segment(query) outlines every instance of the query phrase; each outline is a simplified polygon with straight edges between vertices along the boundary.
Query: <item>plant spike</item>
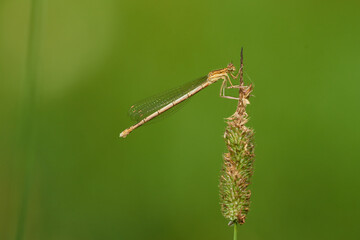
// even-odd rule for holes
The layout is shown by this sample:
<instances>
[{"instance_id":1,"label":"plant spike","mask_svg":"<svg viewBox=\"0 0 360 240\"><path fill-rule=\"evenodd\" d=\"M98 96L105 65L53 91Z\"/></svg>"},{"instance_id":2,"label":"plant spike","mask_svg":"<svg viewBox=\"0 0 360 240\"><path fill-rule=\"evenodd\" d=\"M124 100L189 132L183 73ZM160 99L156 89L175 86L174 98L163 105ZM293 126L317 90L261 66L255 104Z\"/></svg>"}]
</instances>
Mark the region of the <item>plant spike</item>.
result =
<instances>
[{"instance_id":1,"label":"plant spike","mask_svg":"<svg viewBox=\"0 0 360 240\"><path fill-rule=\"evenodd\" d=\"M250 205L250 201L251 191L248 187L250 183L250 179L253 174L253 165L255 156L254 151L254 130L244 125L248 122L248 115L246 112L246 106L251 103L248 100L253 89L252 85L245 86L243 80L243 54L241 49L241 65L239 71L240 85L234 87L239 88L239 99L237 108L234 114L226 120L227 125L225 130L224 137L228 152L224 154L223 158L224 160L222 172L220 179L220 200L222 215L229 220L229 225L238 224L244 224Z\"/></svg>"}]
</instances>

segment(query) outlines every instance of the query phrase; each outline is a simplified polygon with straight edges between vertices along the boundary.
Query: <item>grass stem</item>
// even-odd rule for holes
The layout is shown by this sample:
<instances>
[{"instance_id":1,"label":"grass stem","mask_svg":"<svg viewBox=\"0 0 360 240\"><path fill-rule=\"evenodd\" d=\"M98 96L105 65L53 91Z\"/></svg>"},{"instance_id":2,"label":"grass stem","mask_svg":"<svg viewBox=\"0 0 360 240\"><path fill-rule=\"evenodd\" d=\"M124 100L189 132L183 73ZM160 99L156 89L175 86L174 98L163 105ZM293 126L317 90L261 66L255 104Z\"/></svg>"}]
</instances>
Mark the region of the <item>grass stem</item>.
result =
<instances>
[{"instance_id":1,"label":"grass stem","mask_svg":"<svg viewBox=\"0 0 360 240\"><path fill-rule=\"evenodd\" d=\"M32 0L31 5L27 49L26 61L25 78L22 87L22 98L21 105L22 109L21 124L21 145L23 149L23 156L22 156L25 169L23 184L23 191L20 206L17 225L16 236L16 240L22 240L24 236L28 207L29 192L31 188L32 174L32 169L34 164L36 149L35 129L36 107L37 72L38 68L41 33L42 13L42 0Z\"/></svg>"},{"instance_id":2,"label":"grass stem","mask_svg":"<svg viewBox=\"0 0 360 240\"><path fill-rule=\"evenodd\" d=\"M234 235L233 240L237 240L237 223L234 223Z\"/></svg>"}]
</instances>

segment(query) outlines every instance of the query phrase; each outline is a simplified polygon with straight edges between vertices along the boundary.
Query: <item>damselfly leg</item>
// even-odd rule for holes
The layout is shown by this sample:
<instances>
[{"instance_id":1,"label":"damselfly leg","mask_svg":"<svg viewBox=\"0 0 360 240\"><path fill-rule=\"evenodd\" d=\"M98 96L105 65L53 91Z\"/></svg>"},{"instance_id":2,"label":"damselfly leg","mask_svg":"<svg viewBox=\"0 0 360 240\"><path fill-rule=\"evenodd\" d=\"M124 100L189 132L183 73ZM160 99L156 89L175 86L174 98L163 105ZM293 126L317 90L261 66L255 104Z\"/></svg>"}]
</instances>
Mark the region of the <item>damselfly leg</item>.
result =
<instances>
[{"instance_id":1,"label":"damselfly leg","mask_svg":"<svg viewBox=\"0 0 360 240\"><path fill-rule=\"evenodd\" d=\"M231 81L229 76L227 74L223 80L222 84L220 88L220 97L228 99L238 100L240 99L235 97L229 96L228 97L225 93L225 89L235 88L239 88L241 86L237 85L233 85ZM240 70L236 76L231 73L230 73L233 79L237 79L239 76ZM229 82L231 86L227 87L227 82Z\"/></svg>"}]
</instances>

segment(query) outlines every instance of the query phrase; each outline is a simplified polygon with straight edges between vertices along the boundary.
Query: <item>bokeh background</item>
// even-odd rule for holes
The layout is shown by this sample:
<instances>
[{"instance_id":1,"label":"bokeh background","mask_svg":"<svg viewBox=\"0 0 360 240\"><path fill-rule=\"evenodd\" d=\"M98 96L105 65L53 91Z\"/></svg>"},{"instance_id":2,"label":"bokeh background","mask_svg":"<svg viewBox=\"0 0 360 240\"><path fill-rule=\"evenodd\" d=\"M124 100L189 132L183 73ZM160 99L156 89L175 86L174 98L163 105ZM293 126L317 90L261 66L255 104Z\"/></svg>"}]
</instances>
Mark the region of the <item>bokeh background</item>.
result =
<instances>
[{"instance_id":1,"label":"bokeh background","mask_svg":"<svg viewBox=\"0 0 360 240\"><path fill-rule=\"evenodd\" d=\"M42 239L46 240L117 239L231 239L233 230L219 212L218 181L222 164L224 119L235 111L236 102L218 97L219 83L213 85L193 98L176 114L148 126L139 128L125 139L118 138L119 133L132 124L127 114L130 105L143 98L205 75L212 70L225 67L231 60L238 65L240 50L244 46L245 68L256 88L249 108L250 124L256 131L256 159L252 187L252 206L246 224L239 228L239 239L358 239L360 232L360 161L359 143L360 121L360 18L358 1L237 1L233 0L211 1L179 1L157 0L152 1L82 0L42 1L41 21L35 56L36 64L28 63L31 1L0 0L0 239ZM35 73L26 70L27 65L36 66Z\"/></svg>"}]
</instances>

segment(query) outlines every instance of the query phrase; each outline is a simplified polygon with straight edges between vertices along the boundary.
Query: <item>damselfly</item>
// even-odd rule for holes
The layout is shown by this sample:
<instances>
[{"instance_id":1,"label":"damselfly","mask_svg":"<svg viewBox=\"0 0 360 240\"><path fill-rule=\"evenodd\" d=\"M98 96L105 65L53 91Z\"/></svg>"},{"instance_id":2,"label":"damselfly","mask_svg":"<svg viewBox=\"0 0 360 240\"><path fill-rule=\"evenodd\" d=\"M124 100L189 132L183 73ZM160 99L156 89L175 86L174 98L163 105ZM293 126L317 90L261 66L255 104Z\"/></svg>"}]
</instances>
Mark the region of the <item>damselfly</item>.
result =
<instances>
[{"instance_id":1,"label":"damselfly","mask_svg":"<svg viewBox=\"0 0 360 240\"><path fill-rule=\"evenodd\" d=\"M131 119L139 122L120 133L120 137L124 138L135 129L139 127L168 110L180 103L184 101L208 86L215 82L219 80L223 80L220 90L220 96L224 98L233 99L239 100L237 98L225 95L225 90L228 81L231 86L228 88L236 88L239 86L234 86L230 80L230 76L234 79L238 78L241 68L235 77L234 73L236 70L235 66L231 63L226 67L222 69L211 71L208 75L170 91L156 96L145 99L137 104L131 106L129 113Z\"/></svg>"}]
</instances>

